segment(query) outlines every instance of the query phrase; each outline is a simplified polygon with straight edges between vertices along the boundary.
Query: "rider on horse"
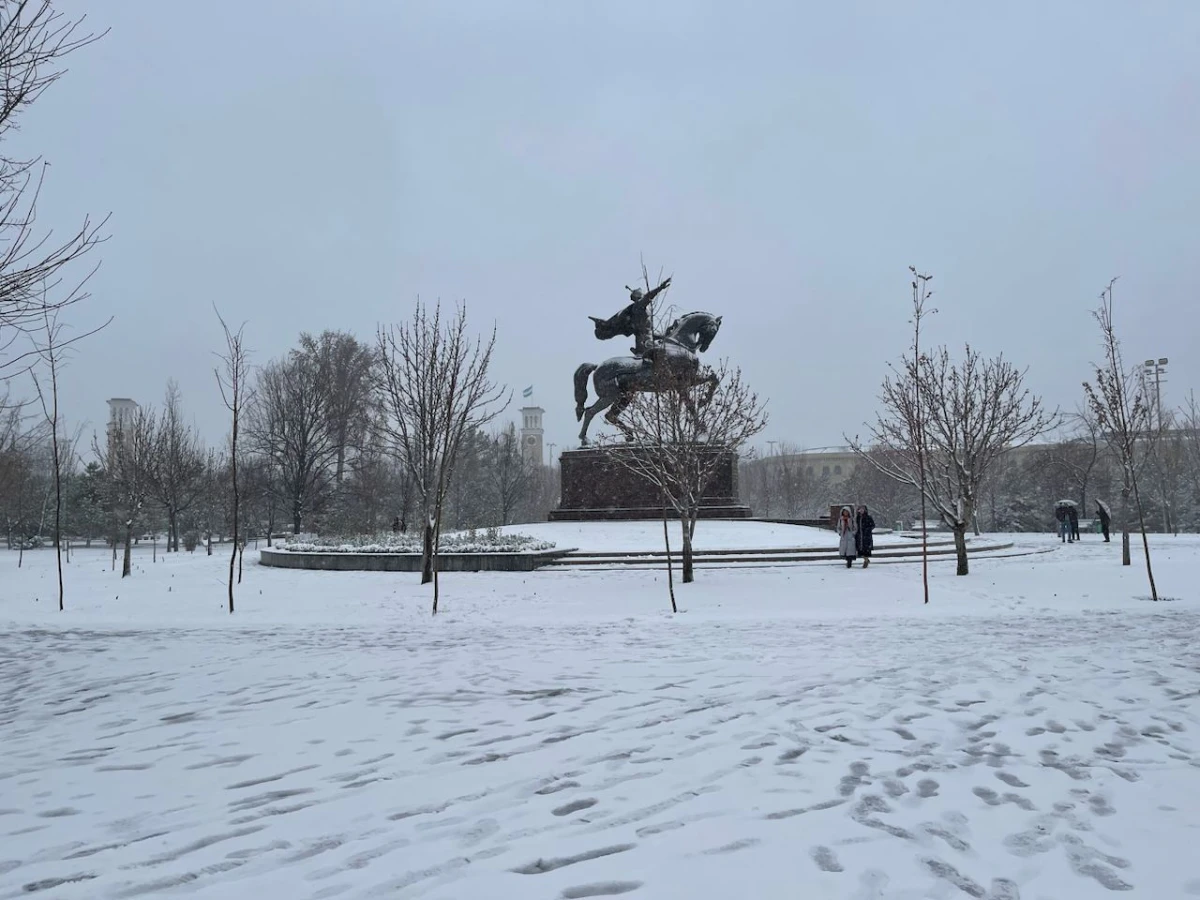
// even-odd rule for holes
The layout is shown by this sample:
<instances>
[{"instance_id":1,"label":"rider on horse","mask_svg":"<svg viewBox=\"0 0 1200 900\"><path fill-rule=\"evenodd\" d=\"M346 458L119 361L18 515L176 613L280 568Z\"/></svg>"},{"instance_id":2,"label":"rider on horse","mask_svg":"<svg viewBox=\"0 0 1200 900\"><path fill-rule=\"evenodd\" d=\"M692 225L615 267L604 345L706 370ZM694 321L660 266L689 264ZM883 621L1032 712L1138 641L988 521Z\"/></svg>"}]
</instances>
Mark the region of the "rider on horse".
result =
<instances>
[{"instance_id":1,"label":"rider on horse","mask_svg":"<svg viewBox=\"0 0 1200 900\"><path fill-rule=\"evenodd\" d=\"M591 318L595 325L595 336L601 340L607 340L618 335L631 336L635 337L635 345L632 349L632 353L639 358L649 359L654 346L654 342L662 337L653 333L650 305L654 298L671 284L671 279L667 278L661 284L645 293L640 289L634 288L630 289L630 303L618 313L607 319Z\"/></svg>"}]
</instances>

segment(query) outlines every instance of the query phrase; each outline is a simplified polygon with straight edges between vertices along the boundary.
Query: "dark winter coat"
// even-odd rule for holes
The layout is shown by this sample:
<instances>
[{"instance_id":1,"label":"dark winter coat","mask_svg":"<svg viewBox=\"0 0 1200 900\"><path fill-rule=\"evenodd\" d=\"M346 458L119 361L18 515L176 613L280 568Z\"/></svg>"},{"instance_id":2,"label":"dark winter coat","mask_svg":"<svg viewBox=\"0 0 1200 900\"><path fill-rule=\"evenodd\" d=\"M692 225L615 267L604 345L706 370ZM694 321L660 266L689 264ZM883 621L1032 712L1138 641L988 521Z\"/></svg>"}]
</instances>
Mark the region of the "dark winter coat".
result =
<instances>
[{"instance_id":1,"label":"dark winter coat","mask_svg":"<svg viewBox=\"0 0 1200 900\"><path fill-rule=\"evenodd\" d=\"M1097 505L1097 511L1102 527L1106 529L1111 525L1111 517L1106 507L1102 503L1098 502Z\"/></svg>"},{"instance_id":2,"label":"dark winter coat","mask_svg":"<svg viewBox=\"0 0 1200 900\"><path fill-rule=\"evenodd\" d=\"M859 556L870 557L873 551L873 534L875 527L874 519L864 507L863 512L856 517L856 544Z\"/></svg>"}]
</instances>

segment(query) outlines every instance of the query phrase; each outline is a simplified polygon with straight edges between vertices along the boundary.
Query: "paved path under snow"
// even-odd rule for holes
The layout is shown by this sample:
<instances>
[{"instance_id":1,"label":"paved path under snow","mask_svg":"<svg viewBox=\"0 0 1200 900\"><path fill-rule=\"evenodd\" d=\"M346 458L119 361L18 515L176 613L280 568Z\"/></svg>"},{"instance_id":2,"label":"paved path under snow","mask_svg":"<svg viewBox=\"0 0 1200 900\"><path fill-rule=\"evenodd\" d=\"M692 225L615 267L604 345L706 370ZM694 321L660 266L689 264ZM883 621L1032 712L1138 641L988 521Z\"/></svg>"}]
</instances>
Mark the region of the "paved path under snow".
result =
<instances>
[{"instance_id":1,"label":"paved path under snow","mask_svg":"<svg viewBox=\"0 0 1200 900\"><path fill-rule=\"evenodd\" d=\"M450 625L436 637L352 628L19 632L0 635L0 897L119 898L143 896L529 898L637 897L1058 898L1200 896L1200 654L1194 640L1198 616L1176 609L1167 615L1106 613L1033 618L851 621L649 621L513 627Z\"/></svg>"}]
</instances>

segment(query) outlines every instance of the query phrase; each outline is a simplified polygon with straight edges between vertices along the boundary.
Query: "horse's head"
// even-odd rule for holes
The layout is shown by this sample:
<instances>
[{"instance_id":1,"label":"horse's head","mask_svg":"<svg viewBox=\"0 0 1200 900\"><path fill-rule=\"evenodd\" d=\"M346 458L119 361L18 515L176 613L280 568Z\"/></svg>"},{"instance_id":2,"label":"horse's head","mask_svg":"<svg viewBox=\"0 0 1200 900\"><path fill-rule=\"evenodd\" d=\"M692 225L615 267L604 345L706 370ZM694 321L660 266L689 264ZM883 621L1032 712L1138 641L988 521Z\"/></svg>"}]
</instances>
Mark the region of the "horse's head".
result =
<instances>
[{"instance_id":1,"label":"horse's head","mask_svg":"<svg viewBox=\"0 0 1200 900\"><path fill-rule=\"evenodd\" d=\"M716 336L720 328L722 317L718 316L716 317L709 317L707 321L701 323L698 332L699 341L696 349L700 352L706 352L713 340Z\"/></svg>"},{"instance_id":2,"label":"horse's head","mask_svg":"<svg viewBox=\"0 0 1200 900\"><path fill-rule=\"evenodd\" d=\"M666 331L665 337L691 350L702 352L706 351L719 330L722 317L715 317L705 312L693 312L676 319Z\"/></svg>"}]
</instances>

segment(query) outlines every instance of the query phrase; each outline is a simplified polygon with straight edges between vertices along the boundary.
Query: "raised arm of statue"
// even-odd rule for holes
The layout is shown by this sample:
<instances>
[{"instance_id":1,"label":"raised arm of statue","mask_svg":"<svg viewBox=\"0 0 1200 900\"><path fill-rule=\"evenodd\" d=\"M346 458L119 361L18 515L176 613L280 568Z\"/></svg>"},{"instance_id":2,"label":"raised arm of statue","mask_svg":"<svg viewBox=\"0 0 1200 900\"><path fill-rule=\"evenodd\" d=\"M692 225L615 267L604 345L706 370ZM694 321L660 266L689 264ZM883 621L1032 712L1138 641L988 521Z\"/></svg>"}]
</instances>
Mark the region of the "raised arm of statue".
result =
<instances>
[{"instance_id":1,"label":"raised arm of statue","mask_svg":"<svg viewBox=\"0 0 1200 900\"><path fill-rule=\"evenodd\" d=\"M651 290L645 295L644 300L648 302L668 287L669 287L672 279L668 277L659 285Z\"/></svg>"}]
</instances>

